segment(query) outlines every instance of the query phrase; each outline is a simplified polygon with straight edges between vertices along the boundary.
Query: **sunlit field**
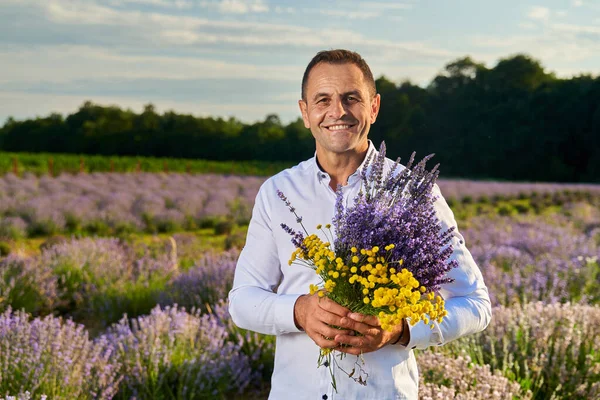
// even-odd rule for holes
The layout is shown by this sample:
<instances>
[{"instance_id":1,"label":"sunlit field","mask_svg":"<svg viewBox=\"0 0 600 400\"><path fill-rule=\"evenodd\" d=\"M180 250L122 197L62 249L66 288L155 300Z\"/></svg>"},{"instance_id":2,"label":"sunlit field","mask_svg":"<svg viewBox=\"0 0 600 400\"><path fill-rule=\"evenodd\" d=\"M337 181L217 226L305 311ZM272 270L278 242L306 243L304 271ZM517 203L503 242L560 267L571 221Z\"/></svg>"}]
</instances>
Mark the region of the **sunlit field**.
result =
<instances>
[{"instance_id":1,"label":"sunlit field","mask_svg":"<svg viewBox=\"0 0 600 400\"><path fill-rule=\"evenodd\" d=\"M94 173L46 175L6 173L0 177L0 397L64 399L265 399L273 366L274 338L240 330L230 321L226 302L239 252L242 248L255 194L265 177L209 174L167 173ZM416 353L421 373L421 399L600 399L600 216L600 185L525 184L440 180L439 185L452 208L468 246L482 271L494 305L492 324L483 332L443 346Z\"/></svg>"}]
</instances>

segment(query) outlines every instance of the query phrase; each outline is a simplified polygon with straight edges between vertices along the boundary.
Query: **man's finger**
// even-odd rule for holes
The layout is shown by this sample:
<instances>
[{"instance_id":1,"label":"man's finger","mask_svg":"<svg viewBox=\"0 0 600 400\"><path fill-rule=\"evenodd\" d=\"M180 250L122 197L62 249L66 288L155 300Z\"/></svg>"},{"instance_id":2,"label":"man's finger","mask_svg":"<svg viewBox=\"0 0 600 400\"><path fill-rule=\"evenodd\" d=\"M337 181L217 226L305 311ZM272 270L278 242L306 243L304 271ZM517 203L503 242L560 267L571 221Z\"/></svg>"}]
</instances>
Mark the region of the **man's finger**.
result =
<instances>
[{"instance_id":1,"label":"man's finger","mask_svg":"<svg viewBox=\"0 0 600 400\"><path fill-rule=\"evenodd\" d=\"M325 297L319 299L319 306L323 309L339 316L342 317L346 316L350 311L350 310L342 306L330 299Z\"/></svg>"},{"instance_id":2,"label":"man's finger","mask_svg":"<svg viewBox=\"0 0 600 400\"><path fill-rule=\"evenodd\" d=\"M338 335L342 334L343 335L350 335L350 331L344 330L340 330L329 326L325 324L322 324L317 330L320 334L326 337L332 338L332 339Z\"/></svg>"},{"instance_id":3,"label":"man's finger","mask_svg":"<svg viewBox=\"0 0 600 400\"><path fill-rule=\"evenodd\" d=\"M358 322L373 326L380 326L380 322L378 317L370 315L368 315L357 313L350 313L349 312L348 317Z\"/></svg>"},{"instance_id":4,"label":"man's finger","mask_svg":"<svg viewBox=\"0 0 600 400\"><path fill-rule=\"evenodd\" d=\"M356 348L364 348L367 343L368 339L364 337L360 336L352 336L345 334L339 334L334 337L335 341L339 343L348 345L352 346Z\"/></svg>"}]
</instances>

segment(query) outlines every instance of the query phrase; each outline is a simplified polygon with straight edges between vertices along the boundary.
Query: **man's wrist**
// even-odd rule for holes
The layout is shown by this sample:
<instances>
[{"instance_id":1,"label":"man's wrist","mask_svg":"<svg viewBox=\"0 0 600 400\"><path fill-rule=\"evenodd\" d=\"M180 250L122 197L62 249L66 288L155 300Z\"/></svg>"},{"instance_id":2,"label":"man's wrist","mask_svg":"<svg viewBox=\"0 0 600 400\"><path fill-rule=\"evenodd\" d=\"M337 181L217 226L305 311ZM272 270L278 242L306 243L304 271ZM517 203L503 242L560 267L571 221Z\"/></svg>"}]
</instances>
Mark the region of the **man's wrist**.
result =
<instances>
[{"instance_id":1,"label":"man's wrist","mask_svg":"<svg viewBox=\"0 0 600 400\"><path fill-rule=\"evenodd\" d=\"M399 344L405 347L407 347L410 341L410 331L409 326L406 320L407 319L403 319L402 324L403 327L401 332L397 339L390 344L394 345Z\"/></svg>"},{"instance_id":2,"label":"man's wrist","mask_svg":"<svg viewBox=\"0 0 600 400\"><path fill-rule=\"evenodd\" d=\"M299 320L300 320L299 313L299 309L301 306L301 301L302 303L304 295L300 295L297 299L294 305L294 311L293 309L294 318L294 322L296 326L300 331L304 331L304 329L302 325Z\"/></svg>"}]
</instances>

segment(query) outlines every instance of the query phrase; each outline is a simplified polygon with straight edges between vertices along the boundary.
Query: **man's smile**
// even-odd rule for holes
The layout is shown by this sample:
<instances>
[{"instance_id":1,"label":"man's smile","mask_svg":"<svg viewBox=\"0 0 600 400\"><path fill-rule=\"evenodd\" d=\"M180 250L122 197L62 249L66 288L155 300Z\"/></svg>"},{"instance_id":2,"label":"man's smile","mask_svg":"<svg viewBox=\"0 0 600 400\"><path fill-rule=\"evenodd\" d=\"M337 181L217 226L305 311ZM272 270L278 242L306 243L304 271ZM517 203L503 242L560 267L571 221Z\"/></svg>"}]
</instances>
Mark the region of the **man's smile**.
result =
<instances>
[{"instance_id":1,"label":"man's smile","mask_svg":"<svg viewBox=\"0 0 600 400\"><path fill-rule=\"evenodd\" d=\"M325 126L323 127L330 131L334 131L347 130L353 127L356 124L337 124L333 125Z\"/></svg>"}]
</instances>

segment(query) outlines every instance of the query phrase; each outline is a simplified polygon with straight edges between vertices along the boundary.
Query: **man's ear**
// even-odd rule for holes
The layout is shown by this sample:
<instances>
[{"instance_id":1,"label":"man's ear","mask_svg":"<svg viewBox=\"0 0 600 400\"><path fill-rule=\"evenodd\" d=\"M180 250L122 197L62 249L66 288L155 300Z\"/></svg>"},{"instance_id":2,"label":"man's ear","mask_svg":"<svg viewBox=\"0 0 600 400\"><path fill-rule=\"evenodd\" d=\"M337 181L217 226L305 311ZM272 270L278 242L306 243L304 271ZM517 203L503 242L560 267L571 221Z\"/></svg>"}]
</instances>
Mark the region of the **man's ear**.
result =
<instances>
[{"instance_id":1,"label":"man's ear","mask_svg":"<svg viewBox=\"0 0 600 400\"><path fill-rule=\"evenodd\" d=\"M308 115L307 104L303 99L302 99L298 101L298 102L305 128L310 129L310 123Z\"/></svg>"},{"instance_id":2,"label":"man's ear","mask_svg":"<svg viewBox=\"0 0 600 400\"><path fill-rule=\"evenodd\" d=\"M372 99L371 104L371 111L370 115L371 119L371 124L375 123L377 117L379 112L380 108L381 97L380 94L376 94L376 96Z\"/></svg>"}]
</instances>

